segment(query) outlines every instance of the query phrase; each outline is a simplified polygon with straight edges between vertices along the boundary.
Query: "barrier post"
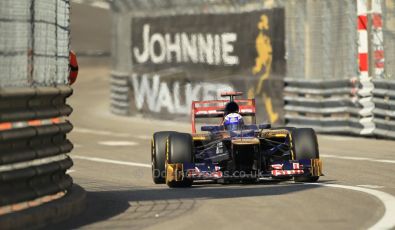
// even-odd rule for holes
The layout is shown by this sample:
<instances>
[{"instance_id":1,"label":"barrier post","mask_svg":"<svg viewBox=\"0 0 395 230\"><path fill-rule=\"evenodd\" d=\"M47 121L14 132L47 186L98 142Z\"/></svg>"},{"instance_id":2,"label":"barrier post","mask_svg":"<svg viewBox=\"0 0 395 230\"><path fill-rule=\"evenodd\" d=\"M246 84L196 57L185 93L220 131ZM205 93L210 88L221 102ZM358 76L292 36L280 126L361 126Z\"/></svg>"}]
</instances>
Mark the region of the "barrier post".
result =
<instances>
[{"instance_id":1,"label":"barrier post","mask_svg":"<svg viewBox=\"0 0 395 230\"><path fill-rule=\"evenodd\" d=\"M373 114L374 104L372 100L372 91L374 87L371 77L369 75L368 37L367 0L357 0L357 15L358 43L358 49L359 71L359 76L358 76L360 84L361 85L358 91L358 95L359 97L358 102L362 107L359 112L360 118L359 122L363 127L360 133L362 135L371 135L375 129L375 125L373 121Z\"/></svg>"}]
</instances>

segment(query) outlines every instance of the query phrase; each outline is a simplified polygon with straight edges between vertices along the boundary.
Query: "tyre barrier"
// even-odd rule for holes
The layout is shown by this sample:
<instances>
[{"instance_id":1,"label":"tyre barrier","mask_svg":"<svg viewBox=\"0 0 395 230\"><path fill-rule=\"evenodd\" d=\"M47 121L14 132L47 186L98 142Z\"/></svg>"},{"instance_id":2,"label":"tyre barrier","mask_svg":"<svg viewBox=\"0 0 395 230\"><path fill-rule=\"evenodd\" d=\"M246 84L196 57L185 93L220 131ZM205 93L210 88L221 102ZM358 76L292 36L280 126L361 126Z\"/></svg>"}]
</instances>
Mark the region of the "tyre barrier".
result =
<instances>
[{"instance_id":1,"label":"tyre barrier","mask_svg":"<svg viewBox=\"0 0 395 230\"><path fill-rule=\"evenodd\" d=\"M65 192L72 187L73 182L71 177L65 173L73 164L72 159L66 154L73 149L72 143L67 139L66 134L70 132L73 127L71 123L65 119L72 112L72 108L66 104L66 98L72 94L72 89L67 86L59 86L55 87L17 88L0 88L0 208L14 204L33 200L50 195L57 194L60 192Z\"/></svg>"},{"instance_id":2,"label":"tyre barrier","mask_svg":"<svg viewBox=\"0 0 395 230\"><path fill-rule=\"evenodd\" d=\"M374 88L372 93L373 95L373 100L375 107L373 111L374 115L374 119L373 120L376 126L375 131L374 129L374 134L378 136L383 137L395 138L395 81L393 80L375 79L377 80L373 80Z\"/></svg>"},{"instance_id":3,"label":"tyre barrier","mask_svg":"<svg viewBox=\"0 0 395 230\"><path fill-rule=\"evenodd\" d=\"M360 134L363 127L360 121L360 116L359 112L361 108L358 104L356 95L357 91L357 87L354 81L348 79L334 80L312 80L285 78L284 97L285 123L290 126L297 127L309 127L314 128L317 132L328 133Z\"/></svg>"}]
</instances>

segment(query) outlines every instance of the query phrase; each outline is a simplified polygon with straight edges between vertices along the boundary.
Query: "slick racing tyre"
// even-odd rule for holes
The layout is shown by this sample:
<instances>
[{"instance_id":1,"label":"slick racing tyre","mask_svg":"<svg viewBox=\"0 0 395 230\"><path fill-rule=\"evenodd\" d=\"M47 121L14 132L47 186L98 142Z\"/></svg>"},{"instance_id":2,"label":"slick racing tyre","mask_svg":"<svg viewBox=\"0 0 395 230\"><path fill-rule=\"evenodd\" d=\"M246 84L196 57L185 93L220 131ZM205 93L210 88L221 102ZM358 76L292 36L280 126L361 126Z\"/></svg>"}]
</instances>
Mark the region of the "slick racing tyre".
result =
<instances>
[{"instance_id":1,"label":"slick racing tyre","mask_svg":"<svg viewBox=\"0 0 395 230\"><path fill-rule=\"evenodd\" d=\"M300 128L298 129L294 129L290 130L291 134L292 142L292 149L296 160L305 159L319 159L319 153L317 137L314 130L310 128ZM320 176L300 176L298 177L294 177L294 181L299 182L314 182L318 180Z\"/></svg>"},{"instance_id":2,"label":"slick racing tyre","mask_svg":"<svg viewBox=\"0 0 395 230\"><path fill-rule=\"evenodd\" d=\"M193 147L193 143L192 136L186 133L171 133L168 138L166 152L167 150L166 159L168 164L183 163L194 163ZM183 176L183 180L179 181L170 181L166 180L169 187L190 187L193 181L184 177ZM166 171L167 174L167 168Z\"/></svg>"},{"instance_id":3,"label":"slick racing tyre","mask_svg":"<svg viewBox=\"0 0 395 230\"><path fill-rule=\"evenodd\" d=\"M151 143L151 156L152 174L153 182L156 184L164 184L165 182L165 171L166 149L166 142L170 134L176 132L170 131L161 131L163 132L158 132L154 133Z\"/></svg>"}]
</instances>

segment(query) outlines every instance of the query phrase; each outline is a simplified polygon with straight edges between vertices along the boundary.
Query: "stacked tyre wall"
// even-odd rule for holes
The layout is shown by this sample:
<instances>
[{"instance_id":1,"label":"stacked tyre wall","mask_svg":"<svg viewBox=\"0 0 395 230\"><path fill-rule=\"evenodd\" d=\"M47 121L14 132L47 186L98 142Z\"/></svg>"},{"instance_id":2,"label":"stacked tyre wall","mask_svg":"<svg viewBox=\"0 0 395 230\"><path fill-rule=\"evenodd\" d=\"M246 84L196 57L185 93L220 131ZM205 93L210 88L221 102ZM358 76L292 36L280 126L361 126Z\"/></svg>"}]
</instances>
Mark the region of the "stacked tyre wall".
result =
<instances>
[{"instance_id":1,"label":"stacked tyre wall","mask_svg":"<svg viewBox=\"0 0 395 230\"><path fill-rule=\"evenodd\" d=\"M30 201L45 196L59 193L71 188L72 184L72 178L64 172L73 165L71 158L66 155L73 147L70 141L66 138L66 134L70 132L72 128L72 124L65 119L72 111L71 107L65 103L66 98L70 96L72 92L71 88L64 86L57 87L19 88L7 88L0 91L0 108L1 112L0 123L0 207L25 201Z\"/></svg>"},{"instance_id":2,"label":"stacked tyre wall","mask_svg":"<svg viewBox=\"0 0 395 230\"><path fill-rule=\"evenodd\" d=\"M73 126L66 118L72 113L72 109L66 101L73 91L68 85L69 43L69 12L70 2L66 0L47 1L43 0L22 1L2 0L0 4L0 114L0 229L36 227L40 220L51 222L50 216L55 218L63 212L71 209L56 212L40 209L40 215L33 214L34 218L23 211L25 219L20 218L22 210L27 211L34 207L53 201L58 200L68 194L73 184L72 178L65 172L74 164L68 154L74 147L67 137Z\"/></svg>"}]
</instances>

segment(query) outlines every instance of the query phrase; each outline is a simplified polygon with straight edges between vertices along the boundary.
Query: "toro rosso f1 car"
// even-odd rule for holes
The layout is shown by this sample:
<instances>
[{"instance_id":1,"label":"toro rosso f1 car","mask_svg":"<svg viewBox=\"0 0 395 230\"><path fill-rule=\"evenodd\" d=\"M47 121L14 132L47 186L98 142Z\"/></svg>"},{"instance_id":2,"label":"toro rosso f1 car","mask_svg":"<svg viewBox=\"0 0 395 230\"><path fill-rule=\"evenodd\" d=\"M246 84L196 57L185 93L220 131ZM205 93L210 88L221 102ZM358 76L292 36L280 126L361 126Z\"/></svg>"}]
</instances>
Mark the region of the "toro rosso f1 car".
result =
<instances>
[{"instance_id":1,"label":"toro rosso f1 car","mask_svg":"<svg viewBox=\"0 0 395 230\"><path fill-rule=\"evenodd\" d=\"M154 184L166 183L170 187L187 187L192 185L193 181L204 180L210 180L221 183L240 182L256 182L269 179L293 179L299 182L316 182L322 174L322 163L319 157L319 152L316 134L313 129L288 127L278 128L272 128L270 124L256 124L255 114L256 110L254 99L234 99L243 94L239 92L228 92L221 95L230 99L226 100L193 101L191 114L192 124L192 134L173 131L163 131L154 133L152 141L152 172ZM196 133L196 119L219 118L220 122L218 125L201 125L201 133Z\"/></svg>"}]
</instances>

